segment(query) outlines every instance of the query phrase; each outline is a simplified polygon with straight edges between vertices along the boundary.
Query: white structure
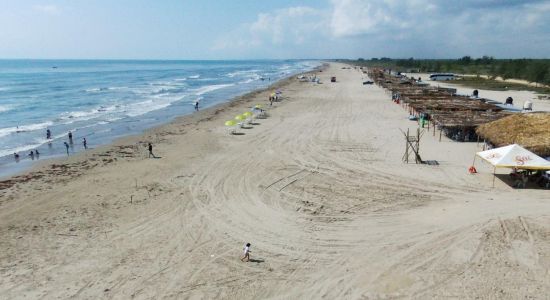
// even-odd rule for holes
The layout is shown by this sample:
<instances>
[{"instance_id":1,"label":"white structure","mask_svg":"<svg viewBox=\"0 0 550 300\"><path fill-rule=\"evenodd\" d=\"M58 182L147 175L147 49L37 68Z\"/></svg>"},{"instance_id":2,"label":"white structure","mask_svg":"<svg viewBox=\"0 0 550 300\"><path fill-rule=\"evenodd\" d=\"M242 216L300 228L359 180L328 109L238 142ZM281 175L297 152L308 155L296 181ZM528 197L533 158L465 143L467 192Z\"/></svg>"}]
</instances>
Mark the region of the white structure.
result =
<instances>
[{"instance_id":1,"label":"white structure","mask_svg":"<svg viewBox=\"0 0 550 300\"><path fill-rule=\"evenodd\" d=\"M430 80L435 81L443 81L454 80L455 78L455 74L451 73L435 73L430 75Z\"/></svg>"},{"instance_id":2,"label":"white structure","mask_svg":"<svg viewBox=\"0 0 550 300\"><path fill-rule=\"evenodd\" d=\"M476 153L476 155L480 157L491 164L496 168L512 168L534 170L550 170L550 162L516 144L506 146L502 147Z\"/></svg>"}]
</instances>

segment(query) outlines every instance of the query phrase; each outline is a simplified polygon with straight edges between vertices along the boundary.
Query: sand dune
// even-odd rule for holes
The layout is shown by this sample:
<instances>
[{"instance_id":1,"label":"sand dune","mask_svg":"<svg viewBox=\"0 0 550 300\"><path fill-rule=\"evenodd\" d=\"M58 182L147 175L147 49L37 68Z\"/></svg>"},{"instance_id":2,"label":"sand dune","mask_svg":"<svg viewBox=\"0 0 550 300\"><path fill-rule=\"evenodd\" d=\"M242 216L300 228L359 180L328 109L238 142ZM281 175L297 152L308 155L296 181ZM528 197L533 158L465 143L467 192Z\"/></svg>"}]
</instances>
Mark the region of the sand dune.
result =
<instances>
[{"instance_id":1,"label":"sand dune","mask_svg":"<svg viewBox=\"0 0 550 300\"><path fill-rule=\"evenodd\" d=\"M400 130L417 130L401 107L392 103L385 91L375 86L362 86L362 73L334 63L320 75L323 84L303 83L292 80L281 84L284 99L268 111L269 117L240 132L244 135L230 136L222 123L257 103L266 103L268 91L255 93L153 130L144 135L121 140L117 144L72 158L54 171L46 166L0 190L0 294L7 298L181 298L308 299L453 298L514 299L528 297L544 299L550 292L550 198L547 191L535 189L515 190L498 178L494 189L489 168L480 164L478 176L467 175L477 144L440 141L430 132L424 132L420 152L424 159L439 160L440 166L403 164L404 139ZM238 260L245 242L252 243L251 263ZM159 159L147 159L145 142L152 141ZM330 83L329 76L337 76L338 82Z\"/></svg>"}]
</instances>

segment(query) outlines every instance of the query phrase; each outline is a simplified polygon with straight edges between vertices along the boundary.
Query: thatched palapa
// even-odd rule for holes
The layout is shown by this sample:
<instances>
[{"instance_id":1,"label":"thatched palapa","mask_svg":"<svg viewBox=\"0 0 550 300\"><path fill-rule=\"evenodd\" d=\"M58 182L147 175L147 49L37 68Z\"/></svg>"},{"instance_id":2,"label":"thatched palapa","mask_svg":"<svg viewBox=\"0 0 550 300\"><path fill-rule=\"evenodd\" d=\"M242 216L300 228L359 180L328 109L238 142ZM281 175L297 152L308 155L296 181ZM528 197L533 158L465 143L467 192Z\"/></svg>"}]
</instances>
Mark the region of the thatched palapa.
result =
<instances>
[{"instance_id":1,"label":"thatched palapa","mask_svg":"<svg viewBox=\"0 0 550 300\"><path fill-rule=\"evenodd\" d=\"M516 114L482 125L477 128L476 133L493 144L498 147L516 143L533 152L540 156L545 157L550 156L550 113L530 113L528 114Z\"/></svg>"}]
</instances>

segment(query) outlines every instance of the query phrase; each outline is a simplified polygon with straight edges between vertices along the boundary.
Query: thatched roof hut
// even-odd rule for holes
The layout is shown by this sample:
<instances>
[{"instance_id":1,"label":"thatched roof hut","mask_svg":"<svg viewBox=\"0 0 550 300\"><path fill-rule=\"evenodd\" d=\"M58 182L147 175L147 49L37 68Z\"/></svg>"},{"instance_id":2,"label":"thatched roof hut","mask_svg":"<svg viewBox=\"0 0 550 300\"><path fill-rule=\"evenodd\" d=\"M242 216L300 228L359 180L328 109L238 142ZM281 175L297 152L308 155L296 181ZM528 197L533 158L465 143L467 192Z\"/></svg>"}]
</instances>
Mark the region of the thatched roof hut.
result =
<instances>
[{"instance_id":1,"label":"thatched roof hut","mask_svg":"<svg viewBox=\"0 0 550 300\"><path fill-rule=\"evenodd\" d=\"M476 129L476 133L481 137L487 140L498 147L516 143L521 145L525 148L543 157L550 156L550 113L531 113L527 114L515 114L480 126Z\"/></svg>"}]
</instances>

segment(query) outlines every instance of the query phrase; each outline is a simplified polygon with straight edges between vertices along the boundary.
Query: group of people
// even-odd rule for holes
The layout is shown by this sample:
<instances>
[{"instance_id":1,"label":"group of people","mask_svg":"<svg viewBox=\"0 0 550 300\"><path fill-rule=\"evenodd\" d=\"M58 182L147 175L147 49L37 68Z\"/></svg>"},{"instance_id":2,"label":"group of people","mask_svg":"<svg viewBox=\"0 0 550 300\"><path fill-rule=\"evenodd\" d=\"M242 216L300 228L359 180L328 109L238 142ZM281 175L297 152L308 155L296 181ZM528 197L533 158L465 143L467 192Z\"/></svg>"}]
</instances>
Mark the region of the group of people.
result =
<instances>
[{"instance_id":1,"label":"group of people","mask_svg":"<svg viewBox=\"0 0 550 300\"><path fill-rule=\"evenodd\" d=\"M36 156L36 159L39 159L40 153L37 149L35 151L31 150L29 154L27 155L33 160L34 160ZM15 158L16 162L19 162L20 158L20 157L19 153L15 152L14 153L14 160Z\"/></svg>"},{"instance_id":2,"label":"group of people","mask_svg":"<svg viewBox=\"0 0 550 300\"><path fill-rule=\"evenodd\" d=\"M64 141L64 147L65 145L67 155L70 155L69 148L73 147L73 135L71 131L69 131L68 136L69 142ZM31 150L28 155L33 161L35 158L39 159L40 153L37 148L36 150ZM52 134L50 129L46 129L46 139L49 140L49 143L50 147L51 145ZM82 144L84 149L88 149L87 146L87 141L85 137L83 137L82 140ZM18 163L21 158L19 154L20 153L14 152L14 158Z\"/></svg>"}]
</instances>

